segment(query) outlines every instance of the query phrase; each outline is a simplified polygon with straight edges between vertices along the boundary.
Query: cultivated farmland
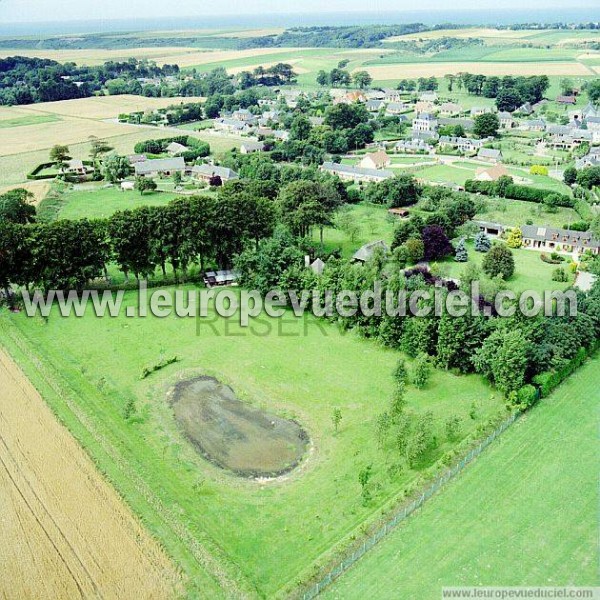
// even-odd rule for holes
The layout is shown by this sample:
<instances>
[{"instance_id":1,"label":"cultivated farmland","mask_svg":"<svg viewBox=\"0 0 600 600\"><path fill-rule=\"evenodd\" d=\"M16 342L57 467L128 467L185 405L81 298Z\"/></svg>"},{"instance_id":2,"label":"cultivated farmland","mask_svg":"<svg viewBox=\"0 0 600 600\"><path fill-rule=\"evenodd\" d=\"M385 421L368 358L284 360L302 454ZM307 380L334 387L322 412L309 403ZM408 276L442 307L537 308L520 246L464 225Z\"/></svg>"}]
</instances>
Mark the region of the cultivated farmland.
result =
<instances>
[{"instance_id":1,"label":"cultivated farmland","mask_svg":"<svg viewBox=\"0 0 600 600\"><path fill-rule=\"evenodd\" d=\"M71 598L80 596L174 598L182 588L174 567L113 490L103 479L93 464L67 430L58 422L37 391L9 356L0 349L0 519L2 526L0 593L4 598L33 597Z\"/></svg>"}]
</instances>

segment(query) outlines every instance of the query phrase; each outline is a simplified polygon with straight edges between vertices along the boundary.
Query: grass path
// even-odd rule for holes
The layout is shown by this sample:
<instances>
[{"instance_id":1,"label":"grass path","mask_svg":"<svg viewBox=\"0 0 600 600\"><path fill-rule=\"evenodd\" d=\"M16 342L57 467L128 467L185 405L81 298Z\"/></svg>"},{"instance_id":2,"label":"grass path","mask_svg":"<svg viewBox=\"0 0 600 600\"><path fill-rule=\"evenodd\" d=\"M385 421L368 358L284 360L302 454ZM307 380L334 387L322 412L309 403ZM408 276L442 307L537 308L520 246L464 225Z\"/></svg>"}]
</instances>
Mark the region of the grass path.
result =
<instances>
[{"instance_id":1,"label":"grass path","mask_svg":"<svg viewBox=\"0 0 600 600\"><path fill-rule=\"evenodd\" d=\"M481 585L597 585L598 546L597 542L598 520L598 407L600 403L600 359L596 358L578 372L556 392L513 426L449 487L429 502L423 510L362 559L352 570L323 595L328 598L400 598L439 599L442 586Z\"/></svg>"}]
</instances>

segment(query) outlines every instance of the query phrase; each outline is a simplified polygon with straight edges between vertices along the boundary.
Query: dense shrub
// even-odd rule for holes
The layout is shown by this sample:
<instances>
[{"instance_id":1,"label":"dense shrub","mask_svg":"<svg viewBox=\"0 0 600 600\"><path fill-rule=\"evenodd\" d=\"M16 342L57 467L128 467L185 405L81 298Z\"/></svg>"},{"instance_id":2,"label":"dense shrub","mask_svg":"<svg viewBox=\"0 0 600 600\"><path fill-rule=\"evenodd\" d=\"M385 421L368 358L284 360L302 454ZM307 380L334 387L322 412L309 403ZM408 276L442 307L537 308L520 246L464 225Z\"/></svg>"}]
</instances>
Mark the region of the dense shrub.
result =
<instances>
[{"instance_id":1,"label":"dense shrub","mask_svg":"<svg viewBox=\"0 0 600 600\"><path fill-rule=\"evenodd\" d=\"M556 205L564 207L574 207L574 200L570 197L563 194L558 194L552 190L536 188L512 183L504 186L502 196L510 199L534 202L542 204L549 195L556 195ZM497 195L497 185L493 182L489 182L470 180L465 181L465 191L473 193L478 193L486 195Z\"/></svg>"}]
</instances>

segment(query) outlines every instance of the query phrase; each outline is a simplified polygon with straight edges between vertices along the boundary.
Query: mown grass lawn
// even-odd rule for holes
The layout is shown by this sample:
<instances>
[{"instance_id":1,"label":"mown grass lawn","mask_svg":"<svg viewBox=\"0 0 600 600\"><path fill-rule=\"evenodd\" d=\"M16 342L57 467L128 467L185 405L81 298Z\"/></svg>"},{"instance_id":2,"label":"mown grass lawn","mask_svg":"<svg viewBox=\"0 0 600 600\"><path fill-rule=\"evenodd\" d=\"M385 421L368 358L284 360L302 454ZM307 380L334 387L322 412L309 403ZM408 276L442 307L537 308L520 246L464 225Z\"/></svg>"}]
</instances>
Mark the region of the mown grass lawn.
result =
<instances>
[{"instance_id":1,"label":"mown grass lawn","mask_svg":"<svg viewBox=\"0 0 600 600\"><path fill-rule=\"evenodd\" d=\"M338 226L324 229L324 252L331 252L338 249L344 258L349 258L362 246L371 241L384 240L389 246L392 242L394 229L399 221L397 217L390 216L386 207L367 203L363 203L355 205L348 205L345 209L351 217L352 222L355 226L355 230L351 232ZM319 232L315 231L313 237L314 243L319 244Z\"/></svg>"},{"instance_id":2,"label":"mown grass lawn","mask_svg":"<svg viewBox=\"0 0 600 600\"><path fill-rule=\"evenodd\" d=\"M57 217L67 219L94 218L107 218L117 211L135 208L141 206L153 206L164 205L178 196L174 193L162 192L146 193L142 195L137 191L122 191L118 186L106 188L91 184L84 184L71 191L64 192L60 201L62 206Z\"/></svg>"},{"instance_id":3,"label":"mown grass lawn","mask_svg":"<svg viewBox=\"0 0 600 600\"><path fill-rule=\"evenodd\" d=\"M541 294L547 290L565 290L573 284L575 276L570 270L567 259L559 265L554 265L543 262L540 257L540 252L521 248L512 250L515 261L515 272L511 278L506 281L506 287L517 293L531 290ZM440 267L444 275L453 278L460 278L468 263L459 263L450 258L440 263ZM481 267L485 254L474 250L473 242L468 242L467 246L469 261ZM569 276L569 282L558 282L552 281L552 272L560 267L564 268Z\"/></svg>"},{"instance_id":4,"label":"mown grass lawn","mask_svg":"<svg viewBox=\"0 0 600 600\"><path fill-rule=\"evenodd\" d=\"M443 586L593 586L598 584L598 510L597 459L600 448L597 434L600 376L600 359L596 358L585 366L555 392L509 429L454 481L428 502L423 509L364 557L322 597L331 599L376 598L382 599L411 598L439 600Z\"/></svg>"},{"instance_id":5,"label":"mown grass lawn","mask_svg":"<svg viewBox=\"0 0 600 600\"><path fill-rule=\"evenodd\" d=\"M60 318L55 311L48 320L0 313L0 339L12 351L57 414L71 430L188 577L190 596L215 597L237 595L233 590L219 590L213 574L221 569L249 597L281 595L312 573L311 565L347 536L358 533L362 522L378 517L381 507L392 501L416 475L411 469L391 475L387 458L377 446L374 420L388 405L393 385L391 374L399 354L308 318L276 321L262 317L254 325L254 331L243 330L234 319L197 320L190 318ZM232 386L241 399L284 416L295 418L309 434L312 448L302 465L284 480L264 484L237 478L211 465L185 440L176 425L166 395L177 380L193 374L209 374ZM465 436L484 421L505 411L500 398L480 376L461 377L438 371L422 392L410 387L407 397L411 410L434 412L439 446L425 462L429 463L448 449L443 422L451 415L462 417ZM362 505L357 472L368 464L373 464L373 501L367 508ZM139 379L143 368L176 354L181 360L144 380ZM334 408L342 410L340 432L335 434L331 419ZM135 418L128 422L124 416L128 402L135 404ZM479 408L475 421L468 416L474 402ZM128 293L125 304L133 306L137 297ZM209 553L210 561L199 555Z\"/></svg>"},{"instance_id":6,"label":"mown grass lawn","mask_svg":"<svg viewBox=\"0 0 600 600\"><path fill-rule=\"evenodd\" d=\"M561 228L581 219L575 209L559 207L555 213L547 212L542 204L524 201L499 198L488 198L483 199L483 209L476 214L475 219L494 222L510 226L523 226L530 220L536 225Z\"/></svg>"}]
</instances>

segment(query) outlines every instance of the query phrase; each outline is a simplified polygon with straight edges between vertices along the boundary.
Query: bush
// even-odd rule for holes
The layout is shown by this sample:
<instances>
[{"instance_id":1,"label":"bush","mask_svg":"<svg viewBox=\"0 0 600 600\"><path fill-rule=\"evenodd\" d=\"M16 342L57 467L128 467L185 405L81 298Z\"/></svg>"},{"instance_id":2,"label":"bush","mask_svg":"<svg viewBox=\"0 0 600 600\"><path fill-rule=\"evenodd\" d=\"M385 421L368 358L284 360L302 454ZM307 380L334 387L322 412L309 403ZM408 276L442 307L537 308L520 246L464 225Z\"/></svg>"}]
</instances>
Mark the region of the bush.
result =
<instances>
[{"instance_id":1,"label":"bush","mask_svg":"<svg viewBox=\"0 0 600 600\"><path fill-rule=\"evenodd\" d=\"M570 279L568 275L564 268L561 267L554 270L552 274L552 281L559 282L566 282Z\"/></svg>"},{"instance_id":2,"label":"bush","mask_svg":"<svg viewBox=\"0 0 600 600\"><path fill-rule=\"evenodd\" d=\"M505 244L495 244L486 255L482 264L482 269L491 279L501 275L504 280L508 279L514 274L515 266L514 258L510 249Z\"/></svg>"},{"instance_id":3,"label":"bush","mask_svg":"<svg viewBox=\"0 0 600 600\"><path fill-rule=\"evenodd\" d=\"M141 374L140 379L144 379L153 373L166 367L167 366L179 361L179 357L175 356L171 356L173 357L163 359L154 365L148 367L144 367Z\"/></svg>"},{"instance_id":4,"label":"bush","mask_svg":"<svg viewBox=\"0 0 600 600\"><path fill-rule=\"evenodd\" d=\"M532 165L530 169L530 174L535 175L541 175L548 176L549 172L548 167L541 165Z\"/></svg>"},{"instance_id":5,"label":"bush","mask_svg":"<svg viewBox=\"0 0 600 600\"><path fill-rule=\"evenodd\" d=\"M584 363L591 350L582 347L578 351L575 357L568 362L563 368L557 371L552 371L539 374L533 378L533 383L538 386L541 398L546 397L555 389L567 378Z\"/></svg>"},{"instance_id":6,"label":"bush","mask_svg":"<svg viewBox=\"0 0 600 600\"><path fill-rule=\"evenodd\" d=\"M584 232L588 231L590 227L590 222L583 220L577 221L570 224L563 225L563 229L568 230Z\"/></svg>"},{"instance_id":7,"label":"bush","mask_svg":"<svg viewBox=\"0 0 600 600\"><path fill-rule=\"evenodd\" d=\"M475 250L479 252L484 252L484 253L489 251L491 247L491 239L483 232L479 232L475 238Z\"/></svg>"},{"instance_id":8,"label":"bush","mask_svg":"<svg viewBox=\"0 0 600 600\"><path fill-rule=\"evenodd\" d=\"M525 410L529 408L535 404L540 398L540 394L539 390L532 385L528 384L519 389L516 395L516 400L513 405L520 410Z\"/></svg>"},{"instance_id":9,"label":"bush","mask_svg":"<svg viewBox=\"0 0 600 600\"><path fill-rule=\"evenodd\" d=\"M564 259L555 253L553 253L550 257L544 253L540 253L540 259L544 262L548 264L559 265Z\"/></svg>"}]
</instances>

